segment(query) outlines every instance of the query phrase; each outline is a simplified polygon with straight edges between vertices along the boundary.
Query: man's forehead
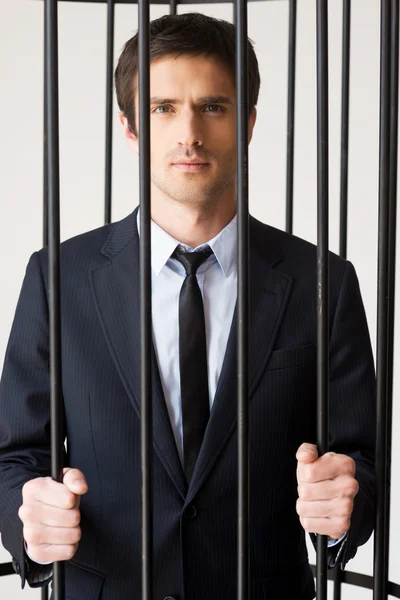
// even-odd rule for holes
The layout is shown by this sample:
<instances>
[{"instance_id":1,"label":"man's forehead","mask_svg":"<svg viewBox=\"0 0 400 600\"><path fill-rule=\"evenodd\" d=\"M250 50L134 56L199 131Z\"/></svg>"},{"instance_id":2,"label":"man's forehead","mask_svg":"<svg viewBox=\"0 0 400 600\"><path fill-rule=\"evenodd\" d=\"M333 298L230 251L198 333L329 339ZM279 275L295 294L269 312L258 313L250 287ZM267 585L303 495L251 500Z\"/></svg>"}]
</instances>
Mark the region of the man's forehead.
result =
<instances>
[{"instance_id":1,"label":"man's forehead","mask_svg":"<svg viewBox=\"0 0 400 600\"><path fill-rule=\"evenodd\" d=\"M178 104L182 102L181 93L184 89L190 93L194 102L204 103L236 104L235 86L228 68L215 58L202 55L195 56L183 54L177 57L168 55L163 57L150 60L150 82L151 104ZM185 61L197 60L203 63L204 68L203 72L198 64L180 73L179 69ZM177 68L176 76L171 77L168 72L176 66ZM136 95L138 95L138 72L135 78ZM217 71L213 77L212 70ZM180 64L175 63L181 58ZM192 72L194 77L189 77ZM224 77L220 70L224 71Z\"/></svg>"},{"instance_id":2,"label":"man's forehead","mask_svg":"<svg viewBox=\"0 0 400 600\"><path fill-rule=\"evenodd\" d=\"M232 81L232 74L227 66L215 56L208 56L203 54L199 55L182 54L177 56L173 55L168 55L161 57L154 58L150 60L150 78L154 80L168 74L172 69L178 72L182 68L189 68L189 75L192 71L198 80L203 73L207 78L213 75L222 82L224 79ZM197 61L197 64L192 66L190 62ZM135 77L136 84L138 80L138 71Z\"/></svg>"}]
</instances>

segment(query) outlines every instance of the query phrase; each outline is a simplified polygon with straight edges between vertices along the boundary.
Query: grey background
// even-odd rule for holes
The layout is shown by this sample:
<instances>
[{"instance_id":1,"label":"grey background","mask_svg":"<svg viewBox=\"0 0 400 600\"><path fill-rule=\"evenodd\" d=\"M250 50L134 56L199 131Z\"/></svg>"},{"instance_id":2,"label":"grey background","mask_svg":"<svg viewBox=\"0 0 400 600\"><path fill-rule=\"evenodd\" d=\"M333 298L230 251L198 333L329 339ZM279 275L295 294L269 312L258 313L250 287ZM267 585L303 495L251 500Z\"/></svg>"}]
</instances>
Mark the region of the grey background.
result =
<instances>
[{"instance_id":1,"label":"grey background","mask_svg":"<svg viewBox=\"0 0 400 600\"><path fill-rule=\"evenodd\" d=\"M0 220L1 224L0 247L1 265L0 362L1 366L27 261L32 252L42 247L42 215L43 41L43 3L31 0L0 0ZM59 40L61 240L103 225L105 117L106 5L59 2ZM380 0L352 0L351 88L349 170L349 234L348 257L356 267L366 309L374 352L376 343L376 308L379 130L379 74ZM249 4L249 35L255 43L262 79L258 108L258 118L250 148L250 210L258 219L283 229L285 225L285 178L286 162L288 2L253 2ZM316 243L316 107L315 0L298 0L298 21L294 195L294 234ZM338 253L339 227L341 65L342 1L329 2L330 164L330 249ZM138 160L125 145L114 102L114 142L113 221L125 217L138 203ZM400 504L400 422L398 369L399 365L398 336L395 336L395 355L390 557L390 579L400 584L400 517L397 508ZM124 43L137 30L137 5L118 5L116 12L115 62ZM5 599L40 598L40 591L27 587L21 592L19 576L0 577L0 596ZM373 566L373 542L372 538L348 564L347 569L372 575ZM232 6L228 4L184 5L178 12L197 11L232 21ZM372 599L372 592L344 585L343 600ZM168 12L168 6L152 6L151 19ZM12 558L0 544L0 562L8 562ZM310 562L315 562L315 552L309 543Z\"/></svg>"}]
</instances>

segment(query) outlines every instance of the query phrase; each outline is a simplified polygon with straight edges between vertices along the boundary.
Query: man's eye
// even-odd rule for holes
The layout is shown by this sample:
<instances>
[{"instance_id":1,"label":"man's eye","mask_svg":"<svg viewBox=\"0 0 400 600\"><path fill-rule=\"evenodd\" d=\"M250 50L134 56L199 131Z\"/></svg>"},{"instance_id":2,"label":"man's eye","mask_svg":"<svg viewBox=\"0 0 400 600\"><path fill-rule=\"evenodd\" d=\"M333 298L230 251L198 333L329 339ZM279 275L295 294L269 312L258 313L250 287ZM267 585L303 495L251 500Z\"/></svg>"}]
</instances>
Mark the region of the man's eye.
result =
<instances>
[{"instance_id":1,"label":"man's eye","mask_svg":"<svg viewBox=\"0 0 400 600\"><path fill-rule=\"evenodd\" d=\"M155 114L158 110L159 112L159 114L163 114L165 110L159 111L159 109L169 109L169 107L167 106L160 106L158 107L154 110Z\"/></svg>"},{"instance_id":2,"label":"man's eye","mask_svg":"<svg viewBox=\"0 0 400 600\"><path fill-rule=\"evenodd\" d=\"M224 108L222 106L216 105L209 105L205 108L214 109L209 111L210 112L223 112ZM216 109L218 110L215 110Z\"/></svg>"}]
</instances>

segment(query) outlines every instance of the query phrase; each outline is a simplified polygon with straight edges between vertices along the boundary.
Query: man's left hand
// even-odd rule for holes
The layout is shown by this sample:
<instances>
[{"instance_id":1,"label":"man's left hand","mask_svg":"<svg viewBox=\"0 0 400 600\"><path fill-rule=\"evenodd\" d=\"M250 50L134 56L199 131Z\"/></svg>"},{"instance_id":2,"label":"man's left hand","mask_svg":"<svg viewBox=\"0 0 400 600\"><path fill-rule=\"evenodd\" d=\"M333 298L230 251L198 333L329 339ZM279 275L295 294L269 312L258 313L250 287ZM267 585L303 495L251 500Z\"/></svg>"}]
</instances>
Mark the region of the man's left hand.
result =
<instances>
[{"instance_id":1,"label":"man's left hand","mask_svg":"<svg viewBox=\"0 0 400 600\"><path fill-rule=\"evenodd\" d=\"M304 442L297 451L296 456L298 462L297 466L298 498L296 508L301 523L306 532L326 535L331 539L338 539L349 530L354 501L359 489L358 483L354 476L356 471L355 461L347 455L329 452L319 457L316 445Z\"/></svg>"}]
</instances>

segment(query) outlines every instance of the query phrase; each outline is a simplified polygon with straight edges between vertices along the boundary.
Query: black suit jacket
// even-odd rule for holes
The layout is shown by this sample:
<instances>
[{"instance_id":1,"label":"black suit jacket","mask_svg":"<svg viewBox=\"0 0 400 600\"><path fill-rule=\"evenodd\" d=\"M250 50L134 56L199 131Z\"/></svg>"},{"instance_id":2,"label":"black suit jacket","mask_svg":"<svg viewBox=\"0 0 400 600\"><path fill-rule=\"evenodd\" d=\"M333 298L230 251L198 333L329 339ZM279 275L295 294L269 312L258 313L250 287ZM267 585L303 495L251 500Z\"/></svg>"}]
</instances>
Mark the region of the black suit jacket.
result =
<instances>
[{"instance_id":1,"label":"black suit jacket","mask_svg":"<svg viewBox=\"0 0 400 600\"><path fill-rule=\"evenodd\" d=\"M90 490L80 499L82 537L75 557L65 563L67 600L130 600L140 596L141 574L140 351L138 237L135 211L120 221L70 239L61 245L62 378L67 444L66 464L83 470ZM251 587L253 600L311 600L315 595L314 581L308 560L304 531L297 515L296 451L302 442L316 442L316 246L250 218L251 329L250 338L251 544ZM232 599L236 593L237 488L236 319L235 311L220 379L203 443L190 486L186 485L163 395L156 359L153 353L154 485L154 600L171 596L177 600ZM26 580L34 585L38 570L44 574L49 567L34 566L24 553L22 523L17 514L22 501L21 488L31 478L50 475L49 350L48 338L47 249L32 254L26 272L7 349L0 391L0 529L4 546L12 556L15 570L20 574L22 588ZM374 510L375 374L367 325L356 275L352 263L330 254L330 449L354 457L359 485L348 539L329 551L331 565L341 562L342 568L373 532Z\"/></svg>"}]
</instances>

